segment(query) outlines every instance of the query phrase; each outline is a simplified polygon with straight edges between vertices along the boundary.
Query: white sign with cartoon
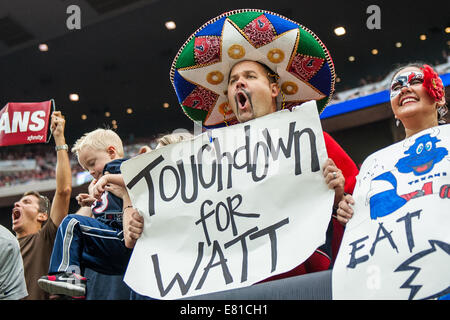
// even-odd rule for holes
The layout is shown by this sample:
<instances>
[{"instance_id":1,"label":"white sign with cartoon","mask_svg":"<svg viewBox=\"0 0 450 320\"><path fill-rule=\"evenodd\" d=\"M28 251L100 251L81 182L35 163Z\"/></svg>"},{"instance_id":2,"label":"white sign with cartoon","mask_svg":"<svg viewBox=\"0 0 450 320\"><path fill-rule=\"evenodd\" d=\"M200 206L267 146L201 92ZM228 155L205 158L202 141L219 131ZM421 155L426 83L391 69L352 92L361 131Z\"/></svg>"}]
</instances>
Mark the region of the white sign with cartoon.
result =
<instances>
[{"instance_id":1,"label":"white sign with cartoon","mask_svg":"<svg viewBox=\"0 0 450 320\"><path fill-rule=\"evenodd\" d=\"M337 259L334 266L332 279L333 299L432 299L441 297L450 293L450 160L449 152L450 140L450 124L425 130L409 138L370 155L364 162L359 173L353 196L355 201L353 218L348 222Z\"/></svg>"}]
</instances>

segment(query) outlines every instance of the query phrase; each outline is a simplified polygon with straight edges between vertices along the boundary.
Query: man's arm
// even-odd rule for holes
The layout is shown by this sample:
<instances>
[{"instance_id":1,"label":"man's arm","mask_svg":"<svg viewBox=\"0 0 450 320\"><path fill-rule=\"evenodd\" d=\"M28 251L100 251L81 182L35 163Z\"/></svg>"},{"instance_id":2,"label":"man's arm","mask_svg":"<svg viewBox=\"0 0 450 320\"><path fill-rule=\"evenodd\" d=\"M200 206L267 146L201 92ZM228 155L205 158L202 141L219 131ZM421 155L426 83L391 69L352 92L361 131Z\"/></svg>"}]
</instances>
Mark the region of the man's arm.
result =
<instances>
[{"instance_id":1,"label":"man's arm","mask_svg":"<svg viewBox=\"0 0 450 320\"><path fill-rule=\"evenodd\" d=\"M56 188L50 213L50 218L57 227L59 226L62 221L67 215L69 207L72 188L72 178L69 158L68 149L61 149L56 151L57 155L56 172ZM55 142L55 146L62 146L66 144L64 134L65 120L60 111L53 111L51 118L51 128Z\"/></svg>"},{"instance_id":2,"label":"man's arm","mask_svg":"<svg viewBox=\"0 0 450 320\"><path fill-rule=\"evenodd\" d=\"M142 234L144 226L144 218L140 215L136 209L132 207L132 203L127 193L123 198L123 226L125 246L130 249L134 248L136 242Z\"/></svg>"}]
</instances>

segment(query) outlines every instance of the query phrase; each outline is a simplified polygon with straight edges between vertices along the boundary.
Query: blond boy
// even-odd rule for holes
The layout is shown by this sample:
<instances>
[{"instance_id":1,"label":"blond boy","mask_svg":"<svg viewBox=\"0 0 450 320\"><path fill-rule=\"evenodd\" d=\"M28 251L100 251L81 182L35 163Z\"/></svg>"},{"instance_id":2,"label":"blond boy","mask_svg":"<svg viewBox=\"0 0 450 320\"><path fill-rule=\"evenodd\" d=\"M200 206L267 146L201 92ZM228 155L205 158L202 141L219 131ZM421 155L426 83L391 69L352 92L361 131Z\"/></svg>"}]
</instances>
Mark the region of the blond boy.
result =
<instances>
[{"instance_id":1,"label":"blond boy","mask_svg":"<svg viewBox=\"0 0 450 320\"><path fill-rule=\"evenodd\" d=\"M103 274L116 275L124 274L132 251L125 246L122 220L124 207L132 209L128 195L125 188L116 188L114 194L106 191L96 200L92 194L79 195L77 200L85 205L91 204L90 213L85 215L73 214L66 217L59 227L52 254L49 270L49 275L41 277L38 282L42 289L52 294L59 294L71 296L84 296L86 289L86 278L82 276L86 267ZM120 138L114 131L106 129L98 129L84 135L77 140L72 150L77 156L80 164L84 169L88 170L94 179L91 188L107 175L113 175L120 174L120 165L125 160L122 142Z\"/></svg>"}]
</instances>

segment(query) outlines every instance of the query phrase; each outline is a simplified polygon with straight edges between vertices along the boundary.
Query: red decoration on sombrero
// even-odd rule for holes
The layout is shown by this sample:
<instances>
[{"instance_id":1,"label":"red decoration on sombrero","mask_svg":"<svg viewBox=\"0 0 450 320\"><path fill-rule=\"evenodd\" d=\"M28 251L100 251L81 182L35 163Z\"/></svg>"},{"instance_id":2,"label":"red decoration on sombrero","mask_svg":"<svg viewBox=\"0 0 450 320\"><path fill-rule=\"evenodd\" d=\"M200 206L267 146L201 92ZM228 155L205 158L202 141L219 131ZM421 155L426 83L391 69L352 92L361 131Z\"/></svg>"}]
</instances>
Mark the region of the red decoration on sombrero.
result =
<instances>
[{"instance_id":1,"label":"red decoration on sombrero","mask_svg":"<svg viewBox=\"0 0 450 320\"><path fill-rule=\"evenodd\" d=\"M423 86L426 90L429 95L436 101L440 101L444 95L444 92L443 83L439 76L429 65L425 64L424 64L422 68L419 68L423 71L424 75L424 79Z\"/></svg>"},{"instance_id":2,"label":"red decoration on sombrero","mask_svg":"<svg viewBox=\"0 0 450 320\"><path fill-rule=\"evenodd\" d=\"M205 36L207 37L196 37L194 44L194 51L195 59L197 64L204 64L218 62L220 59L220 41L218 37L212 37Z\"/></svg>"},{"instance_id":3,"label":"red decoration on sombrero","mask_svg":"<svg viewBox=\"0 0 450 320\"><path fill-rule=\"evenodd\" d=\"M273 40L275 36L275 32L273 27L271 23L265 15L261 15L248 24L243 30L244 32L252 43L257 48L269 43Z\"/></svg>"},{"instance_id":4,"label":"red decoration on sombrero","mask_svg":"<svg viewBox=\"0 0 450 320\"><path fill-rule=\"evenodd\" d=\"M288 71L296 76L301 79L307 81L313 77L320 69L324 63L324 59L302 55L297 53L290 66Z\"/></svg>"},{"instance_id":5,"label":"red decoration on sombrero","mask_svg":"<svg viewBox=\"0 0 450 320\"><path fill-rule=\"evenodd\" d=\"M181 105L193 108L202 110L209 111L215 103L218 97L218 95L213 92L202 87L196 87L186 98Z\"/></svg>"}]
</instances>

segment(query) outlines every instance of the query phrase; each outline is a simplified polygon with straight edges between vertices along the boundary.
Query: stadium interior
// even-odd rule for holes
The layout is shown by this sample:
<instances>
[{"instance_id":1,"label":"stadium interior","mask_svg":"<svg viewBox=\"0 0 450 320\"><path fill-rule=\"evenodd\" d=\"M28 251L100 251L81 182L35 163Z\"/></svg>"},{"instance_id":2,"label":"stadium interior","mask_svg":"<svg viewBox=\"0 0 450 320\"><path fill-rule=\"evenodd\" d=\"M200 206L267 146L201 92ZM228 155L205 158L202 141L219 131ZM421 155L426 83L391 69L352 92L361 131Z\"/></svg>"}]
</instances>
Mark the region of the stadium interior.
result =
<instances>
[{"instance_id":1,"label":"stadium interior","mask_svg":"<svg viewBox=\"0 0 450 320\"><path fill-rule=\"evenodd\" d=\"M238 0L218 1L196 0L191 1L159 0L51 0L30 1L0 1L0 108L10 102L33 102L54 99L57 110L61 110L67 121L65 133L69 147L84 133L100 127L111 127L125 140L127 156L135 155L140 145L155 147L155 140L158 135L180 129L193 131L193 124L182 111L169 78L171 64L180 46L203 23L223 12L243 8L257 8L276 12L308 27L325 43L335 64L336 76L335 92L331 102L321 115L323 129L332 135L359 166L370 153L403 139L402 128L396 126L390 106L388 91L391 72L397 65L415 61L422 61L436 67L447 89L447 102L450 82L450 20L446 1L434 1L428 5L415 1L406 3L395 1L349 1L331 2L278 0L274 1L263 0L253 1ZM51 198L55 185L53 172L56 159L53 140L47 144L0 147L0 160L2 171L0 175L0 223L11 230L11 208L25 190L36 189ZM86 191L89 179L72 155L74 185L70 210L77 211L76 194ZM72 14L66 10L71 5L79 6L81 15L81 29L69 29L68 22ZM370 29L368 20L374 15L366 10L371 4L380 7L380 28ZM334 30L338 27L345 27L345 35L338 36ZM11 169L11 160L17 167Z\"/></svg>"},{"instance_id":2,"label":"stadium interior","mask_svg":"<svg viewBox=\"0 0 450 320\"><path fill-rule=\"evenodd\" d=\"M337 79L333 99L321 115L323 129L331 134L358 164L374 151L402 139L402 130L396 127L385 91L390 81L389 74L397 65L415 61L423 61L435 66L443 78L445 87L450 83L448 52L450 44L448 14L435 8L445 7L445 1L435 1L431 7L412 2L405 6L399 2L381 1L364 1L323 4L314 2L270 1L229 1L220 3L202 0L189 2L146 0L42 0L38 1L3 1L0 6L0 106L10 102L33 102L54 99L56 106L66 117L66 139L70 146L84 133L99 127L113 127L128 145L151 144L157 135L182 129L193 132L193 124L182 112L169 79L169 69L178 49L192 32L202 24L222 12L242 8L260 8L275 12L297 21L311 29L326 45L334 61ZM53 151L50 145L24 145L0 148L1 160L37 158L38 163L46 153ZM21 193L11 192L6 185L0 187L0 222L10 228L10 208ZM80 7L80 29L69 29L67 23L72 14L66 12L70 4ZM373 13L367 8L375 3L380 9L379 29L369 29L370 19ZM339 37L333 30L344 26L346 33ZM34 181L22 176L29 189ZM81 170L73 158L74 174ZM74 189L74 196L82 188L78 187ZM170 27L169 21L174 22L175 29ZM42 190L50 195L53 190ZM46 171L38 166L38 171Z\"/></svg>"}]
</instances>

